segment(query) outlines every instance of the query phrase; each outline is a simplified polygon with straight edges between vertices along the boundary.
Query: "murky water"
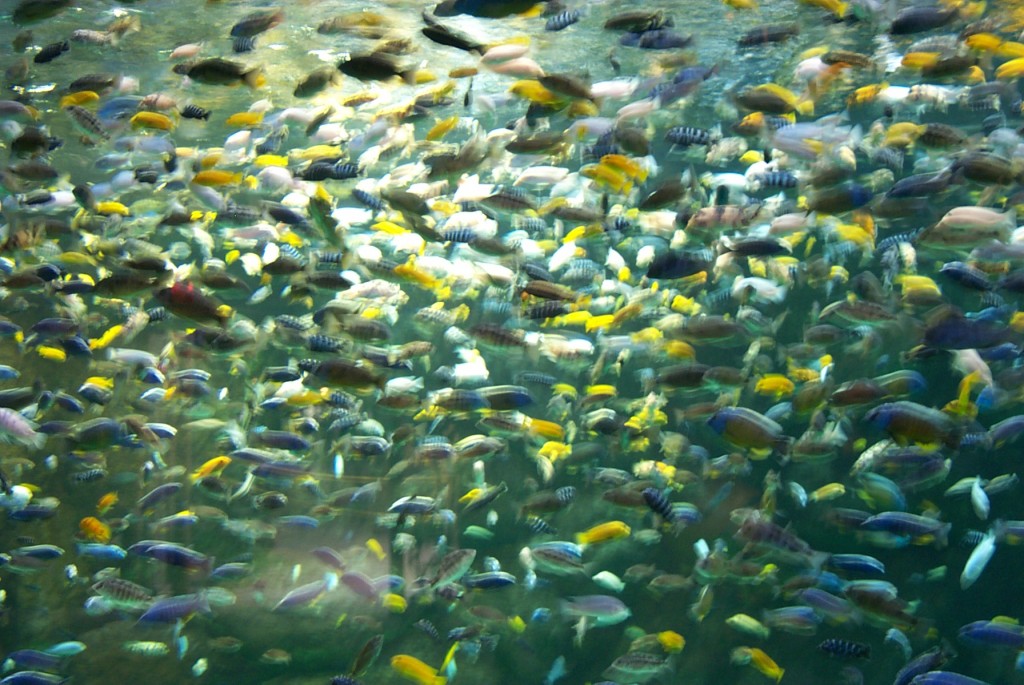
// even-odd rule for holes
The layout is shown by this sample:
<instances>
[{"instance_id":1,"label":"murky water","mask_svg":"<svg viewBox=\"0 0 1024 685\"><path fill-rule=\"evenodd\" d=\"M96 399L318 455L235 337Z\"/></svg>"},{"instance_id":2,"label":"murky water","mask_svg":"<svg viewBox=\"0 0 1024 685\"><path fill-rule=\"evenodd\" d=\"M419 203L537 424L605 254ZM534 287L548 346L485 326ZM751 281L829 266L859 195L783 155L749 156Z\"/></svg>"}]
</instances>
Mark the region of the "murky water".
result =
<instances>
[{"instance_id":1,"label":"murky water","mask_svg":"<svg viewBox=\"0 0 1024 685\"><path fill-rule=\"evenodd\" d=\"M660 3L650 19L685 47L652 51L619 43L624 32L602 28L618 12L651 8L612 2L582 3L578 22L554 32L537 12L491 19L463 15L439 19L483 46L529 42L528 56L544 69L623 92L537 110L508 92L517 77L486 68L475 53L435 44L420 34L427 5L397 2L160 2L70 4L41 21L14 22L9 1L0 20L6 95L36 109L0 115L9 169L2 178L5 237L0 397L48 437L0 445L0 467L9 484L0 534L0 653L65 645L56 666L24 653L5 664L13 683L72 677L74 683L326 683L348 672L366 641L383 635L383 649L358 682L401 682L391 658L411 654L455 683L760 683L773 671L730 662L736 647L758 647L783 670L786 683L890 683L906 659L885 631L903 631L914 654L945 644L958 654L944 667L993 684L1023 682L1012 649L957 641L961 625L1002 616L1018 619L1019 540L992 522L1024 519L1015 485L1019 447L985 442L988 428L1018 413L1018 295L1009 287L971 290L939 275L943 263L960 260L986 266L990 285L1015 266L986 264L967 243L940 250L907 239L889 251L882 239L929 226L957 205L1014 209L1019 168L994 182L953 164L969 149L1018 150L1019 91L1007 76L994 105L967 107L968 89L1016 56L1012 4L968 5L941 27L907 36L886 34L896 8L837 7L765 1L754 11L709 1ZM824 118L809 156L774 154L779 168L798 175L794 187L757 190L736 177L781 142L763 130L737 137L740 92L768 81L788 87L801 102L798 122ZM310 99L292 93L311 71L374 49L382 39L316 31L328 17L359 12L383 27L408 78L368 82L346 75ZM955 434L946 446L890 424L892 438L924 446L888 449L873 490L851 467L886 432L867 410L897 399L946 410ZM744 235L766 236L773 217L813 204L834 173L869 189L862 212L823 208L764 252L730 252ZM628 188L585 182L602 158L600 131L631 103L652 109L630 123L651 145L650 156L632 151ZM845 610L815 615L816 628L801 634L776 627L766 639L737 631L725 619L797 605L810 585L831 593ZM988 318L998 330L984 361L957 342L921 349L939 304ZM172 50L200 43L198 58L223 57L263 71L263 87L207 85L175 73ZM911 143L895 175L871 154L897 121L957 125L966 137L951 147ZM881 493L892 485L908 510L952 523L946 546L927 536L868 534L855 521L899 507ZM915 39L939 36L916 51L976 56L975 68L932 79L897 65ZM882 203L894 179L943 167L960 171L955 182L913 204ZM99 116L103 135L87 135L64 109L69 83L91 74L107 75L111 85L79 104ZM849 404L829 394L842 383L913 369L926 390L895 387ZM630 610L628 618L583 626L566 614L565 601L581 595L614 595ZM529 319L528 263L569 288L557 316ZM729 405L748 407L780 431L767 445L707 422ZM243 54L233 53L231 27L253 12L275 7L284 15ZM964 536L993 527L1000 533L992 561L974 585L961 590L960 573L979 540ZM481 203L469 230L488 230L504 247L439 234L462 199ZM564 166L565 183L523 184L525 196L473 189L477 183L513 184L525 168ZM131 20L139 23L111 44L75 41L52 61L33 60L44 46ZM112 575L139 584L156 597L131 608L103 598L93 584ZM659 280L644 277L652 256L683 250L706 266ZM134 264L140 286L92 292L91 286L146 255L168 261L175 272ZM981 521L969 495L944 495L960 478L993 480L991 513ZM139 620L162 597L187 596L210 608L166 620ZM144 127L130 98L159 93L173 101L166 124ZM787 41L740 48L736 39L756 26L783 22L800 26ZM431 156L476 146L488 152L457 174L431 173ZM511 137L568 129L572 132L538 155L507 153ZM901 617L853 600L858 581L872 578L894 586L874 590L906 611ZM301 180L311 159L359 165L355 180ZM651 96L694 64L710 69L685 98ZM688 218L716 199L747 214L703 229ZM980 17L1004 48L973 51L958 33ZM797 439L838 428L828 459L799 456ZM828 637L870 646L871 660L829 657L817 646ZM369 383L318 375L333 358L361 360ZM459 548L476 550L467 578L431 582ZM838 49L862 53L869 66L826 69L807 60ZM868 554L884 564L884 574L837 567L828 554ZM646 634L647 671L607 670ZM884 322L833 312L848 297L876 301ZM738 533L748 510L773 523L767 545ZM665 136L676 125L705 130L711 145L673 146ZM643 204L655 187L683 178L686 192L658 208ZM577 548L570 542L611 520L628 533ZM752 275L789 288L780 300L732 284ZM948 103L891 92L920 82L947 89ZM569 567L537 563L538 546L560 540ZM890 85L890 104L849 99L870 84ZM432 202L422 213L405 206L387 190L410 190ZM205 188L191 182L202 168L241 174ZM842 328L825 343L800 347L818 322ZM352 289L310 286L309 279L342 270ZM912 275L934 277L942 293L909 294ZM682 364L711 370L690 384L669 380ZM153 363L108 359L116 347L149 352ZM324 582L295 607L278 606L289 591ZM93 445L81 431L100 417L115 419ZM150 507L137 500L168 482L181 487ZM379 215L352 194L356 186L389 204ZM597 220L557 214L559 202L600 213ZM431 499L426 511L404 511L396 502L413 495ZM82 211L70 190L90 187L98 205ZM483 434L498 448L475 454L462 440ZM700 334L701 316L717 316L726 335ZM192 281L216 301L201 301L171 281ZM508 486L480 508L467 505L501 482ZM17 153L34 125L42 141L20 158ZM382 322L386 334L360 334L359 320ZM266 170L277 167L298 179L281 186ZM190 104L210 111L208 120L180 116ZM227 118L262 111L248 130ZM56 334L38 329L45 316L63 320ZM289 367L296 380L266 376L271 367ZM405 353L418 340L434 345L427 354ZM235 205L252 208L252 217L227 218ZM645 487L678 507L661 510ZM164 553L147 553L146 540L164 541ZM111 556L88 555L89 539ZM940 475L915 487L927 467ZM319 129L308 121L331 108Z\"/></svg>"}]
</instances>

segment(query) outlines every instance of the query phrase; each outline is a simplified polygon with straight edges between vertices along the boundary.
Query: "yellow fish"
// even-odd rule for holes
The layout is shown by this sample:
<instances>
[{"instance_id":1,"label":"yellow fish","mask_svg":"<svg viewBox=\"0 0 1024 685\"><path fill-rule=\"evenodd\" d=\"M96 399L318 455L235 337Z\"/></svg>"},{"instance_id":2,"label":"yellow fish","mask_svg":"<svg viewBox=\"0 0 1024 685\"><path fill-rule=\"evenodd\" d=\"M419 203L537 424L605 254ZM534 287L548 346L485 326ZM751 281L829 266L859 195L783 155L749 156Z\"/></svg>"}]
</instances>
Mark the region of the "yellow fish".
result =
<instances>
[{"instance_id":1,"label":"yellow fish","mask_svg":"<svg viewBox=\"0 0 1024 685\"><path fill-rule=\"evenodd\" d=\"M381 561L385 559L387 555L380 543L375 538L371 538L366 541L367 548Z\"/></svg>"},{"instance_id":2,"label":"yellow fish","mask_svg":"<svg viewBox=\"0 0 1024 685\"><path fill-rule=\"evenodd\" d=\"M633 184L625 174L618 170L609 166L602 164L591 164L581 168L579 174L594 181L597 186L615 193L627 194L633 189Z\"/></svg>"},{"instance_id":3,"label":"yellow fish","mask_svg":"<svg viewBox=\"0 0 1024 685\"><path fill-rule=\"evenodd\" d=\"M848 96L847 101L848 106L864 104L874 101L880 93L890 86L886 81L880 83L863 86L856 89Z\"/></svg>"},{"instance_id":4,"label":"yellow fish","mask_svg":"<svg viewBox=\"0 0 1024 685\"><path fill-rule=\"evenodd\" d=\"M114 342L124 329L124 325L116 324L106 331L98 338L89 340L89 346L90 350L100 350L104 349ZM88 379L91 381L94 379Z\"/></svg>"},{"instance_id":5,"label":"yellow fish","mask_svg":"<svg viewBox=\"0 0 1024 685\"><path fill-rule=\"evenodd\" d=\"M281 155L267 154L257 155L254 161L255 165L259 167L277 166L282 167L287 166L289 161L288 157Z\"/></svg>"},{"instance_id":6,"label":"yellow fish","mask_svg":"<svg viewBox=\"0 0 1024 685\"><path fill-rule=\"evenodd\" d=\"M685 647L685 640L682 635L674 631L669 630L657 633L658 642L667 653L678 653Z\"/></svg>"},{"instance_id":7,"label":"yellow fish","mask_svg":"<svg viewBox=\"0 0 1024 685\"><path fill-rule=\"evenodd\" d=\"M1000 79L1015 79L1024 75L1024 57L1018 57L1002 64L995 70L995 78Z\"/></svg>"},{"instance_id":8,"label":"yellow fish","mask_svg":"<svg viewBox=\"0 0 1024 685\"><path fill-rule=\"evenodd\" d=\"M571 445L556 441L547 441L538 451L538 456L545 458L553 462L571 455L572 449Z\"/></svg>"},{"instance_id":9,"label":"yellow fish","mask_svg":"<svg viewBox=\"0 0 1024 685\"><path fill-rule=\"evenodd\" d=\"M726 620L726 625L741 632L763 639L767 639L770 635L770 629L759 621L747 614L740 613L732 616Z\"/></svg>"},{"instance_id":10,"label":"yellow fish","mask_svg":"<svg viewBox=\"0 0 1024 685\"><path fill-rule=\"evenodd\" d=\"M459 115L454 115L436 123L427 133L425 139L431 141L436 141L441 139L455 128L459 121Z\"/></svg>"},{"instance_id":11,"label":"yellow fish","mask_svg":"<svg viewBox=\"0 0 1024 685\"><path fill-rule=\"evenodd\" d=\"M525 427L530 434L555 440L562 440L565 436L565 431L561 426L553 422L540 419L534 419L526 416Z\"/></svg>"},{"instance_id":12,"label":"yellow fish","mask_svg":"<svg viewBox=\"0 0 1024 685\"><path fill-rule=\"evenodd\" d=\"M307 389L289 396L286 403L293 406L313 406L321 403L329 396L329 392L319 392L309 389Z\"/></svg>"},{"instance_id":13,"label":"yellow fish","mask_svg":"<svg viewBox=\"0 0 1024 685\"><path fill-rule=\"evenodd\" d=\"M174 128L174 121L166 115L157 112L145 111L141 111L136 114L130 119L130 123L133 128L143 128L169 131Z\"/></svg>"},{"instance_id":14,"label":"yellow fish","mask_svg":"<svg viewBox=\"0 0 1024 685\"><path fill-rule=\"evenodd\" d=\"M66 361L67 355L65 351L61 348L49 346L40 346L36 348L37 354L42 358L51 361L55 361L62 362Z\"/></svg>"},{"instance_id":15,"label":"yellow fish","mask_svg":"<svg viewBox=\"0 0 1024 685\"><path fill-rule=\"evenodd\" d=\"M938 63L941 54L937 52L911 52L905 54L901 61L901 66L910 69L922 69L931 67Z\"/></svg>"},{"instance_id":16,"label":"yellow fish","mask_svg":"<svg viewBox=\"0 0 1024 685\"><path fill-rule=\"evenodd\" d=\"M591 545L627 537L631 534L631 528L622 521L614 520L597 525L587 530L576 535L576 540L579 545Z\"/></svg>"},{"instance_id":17,"label":"yellow fish","mask_svg":"<svg viewBox=\"0 0 1024 685\"><path fill-rule=\"evenodd\" d=\"M230 172L222 170L212 169L206 169L196 173L191 182L197 185L209 187L214 187L228 185L236 185L242 182L243 176L242 172Z\"/></svg>"},{"instance_id":18,"label":"yellow fish","mask_svg":"<svg viewBox=\"0 0 1024 685\"><path fill-rule=\"evenodd\" d=\"M829 483L818 488L808 495L808 499L813 502L821 502L828 501L839 498L845 494L846 490L845 486L841 483Z\"/></svg>"},{"instance_id":19,"label":"yellow fish","mask_svg":"<svg viewBox=\"0 0 1024 685\"><path fill-rule=\"evenodd\" d=\"M248 128L257 126L261 124L263 119L263 112L247 112L234 113L228 117L225 122L228 126Z\"/></svg>"},{"instance_id":20,"label":"yellow fish","mask_svg":"<svg viewBox=\"0 0 1024 685\"><path fill-rule=\"evenodd\" d=\"M588 385L585 389L585 395L583 399L583 403L589 403L611 399L618 395L616 386L609 384Z\"/></svg>"},{"instance_id":21,"label":"yellow fish","mask_svg":"<svg viewBox=\"0 0 1024 685\"><path fill-rule=\"evenodd\" d=\"M795 385L790 379L783 375L779 374L766 374L759 379L756 384L754 390L756 394L774 397L777 399L793 393Z\"/></svg>"},{"instance_id":22,"label":"yellow fish","mask_svg":"<svg viewBox=\"0 0 1024 685\"><path fill-rule=\"evenodd\" d=\"M59 103L60 108L71 106L80 106L96 102L100 99L99 95L93 91L78 91L62 97Z\"/></svg>"},{"instance_id":23,"label":"yellow fish","mask_svg":"<svg viewBox=\"0 0 1024 685\"><path fill-rule=\"evenodd\" d=\"M748 664L752 666L762 674L776 682L780 681L785 671L767 654L762 650L756 648L741 646L732 650L731 656L731 660L734 664L743 665Z\"/></svg>"},{"instance_id":24,"label":"yellow fish","mask_svg":"<svg viewBox=\"0 0 1024 685\"><path fill-rule=\"evenodd\" d=\"M562 104L564 100L541 84L538 80L518 80L509 88L509 92L517 96L528 100L533 103L548 106L554 106Z\"/></svg>"},{"instance_id":25,"label":"yellow fish","mask_svg":"<svg viewBox=\"0 0 1024 685\"><path fill-rule=\"evenodd\" d=\"M802 3L825 10L840 18L844 17L848 7L848 3L837 0L801 0Z\"/></svg>"},{"instance_id":26,"label":"yellow fish","mask_svg":"<svg viewBox=\"0 0 1024 685\"><path fill-rule=\"evenodd\" d=\"M381 597L381 605L389 611L389 612L397 614L403 613L407 610L408 603L406 599L400 595L392 593L387 593Z\"/></svg>"},{"instance_id":27,"label":"yellow fish","mask_svg":"<svg viewBox=\"0 0 1024 685\"><path fill-rule=\"evenodd\" d=\"M644 181L647 179L648 173L647 169L637 162L627 156L620 154L605 154L600 161L601 165L618 170L635 180Z\"/></svg>"},{"instance_id":28,"label":"yellow fish","mask_svg":"<svg viewBox=\"0 0 1024 685\"><path fill-rule=\"evenodd\" d=\"M123 216L130 216L131 213L128 207L121 203L116 201L103 201L97 203L95 208L96 214L107 215L117 214Z\"/></svg>"},{"instance_id":29,"label":"yellow fish","mask_svg":"<svg viewBox=\"0 0 1024 685\"><path fill-rule=\"evenodd\" d=\"M405 678L420 685L446 685L447 678L439 675L437 670L411 655L400 654L392 657L390 662L393 669Z\"/></svg>"},{"instance_id":30,"label":"yellow fish","mask_svg":"<svg viewBox=\"0 0 1024 685\"><path fill-rule=\"evenodd\" d=\"M615 321L615 316L612 314L606 314L604 315L592 316L586 320L584 327L586 332L591 332L595 330L603 329L612 326Z\"/></svg>"},{"instance_id":31,"label":"yellow fish","mask_svg":"<svg viewBox=\"0 0 1024 685\"><path fill-rule=\"evenodd\" d=\"M225 469L231 462L231 458L227 456L218 456L208 460L199 467L190 477L193 482L198 480L206 476L219 473Z\"/></svg>"}]
</instances>

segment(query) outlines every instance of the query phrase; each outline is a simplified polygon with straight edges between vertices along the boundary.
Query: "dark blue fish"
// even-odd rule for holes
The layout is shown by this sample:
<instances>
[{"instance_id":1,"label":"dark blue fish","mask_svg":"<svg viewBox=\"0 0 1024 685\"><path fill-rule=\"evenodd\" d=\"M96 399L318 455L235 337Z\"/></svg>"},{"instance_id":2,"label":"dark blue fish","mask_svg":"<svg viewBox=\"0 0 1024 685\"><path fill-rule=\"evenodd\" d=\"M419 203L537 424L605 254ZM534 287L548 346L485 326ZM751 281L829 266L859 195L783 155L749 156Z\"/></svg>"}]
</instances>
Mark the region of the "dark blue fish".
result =
<instances>
[{"instance_id":1,"label":"dark blue fish","mask_svg":"<svg viewBox=\"0 0 1024 685\"><path fill-rule=\"evenodd\" d=\"M649 508L668 522L673 522L675 519L675 514L673 510L672 504L657 488L647 487L642 492L643 497Z\"/></svg>"},{"instance_id":2,"label":"dark blue fish","mask_svg":"<svg viewBox=\"0 0 1024 685\"><path fill-rule=\"evenodd\" d=\"M649 278L670 279L676 279L688 277L709 269L711 265L710 256L703 252L679 252L671 250L666 250L657 254L648 267L647 274Z\"/></svg>"},{"instance_id":3,"label":"dark blue fish","mask_svg":"<svg viewBox=\"0 0 1024 685\"><path fill-rule=\"evenodd\" d=\"M21 557L42 560L49 560L56 559L64 555L64 551L62 548L49 544L32 545L19 547L10 551L11 557Z\"/></svg>"},{"instance_id":4,"label":"dark blue fish","mask_svg":"<svg viewBox=\"0 0 1024 685\"><path fill-rule=\"evenodd\" d=\"M484 589L491 589L505 587L516 583L516 578L512 574L501 571L490 571L467 576L463 579L462 584L469 588Z\"/></svg>"},{"instance_id":5,"label":"dark blue fish","mask_svg":"<svg viewBox=\"0 0 1024 685\"><path fill-rule=\"evenodd\" d=\"M440 640L440 635L433 623L426 619L421 619L413 624L413 626L425 632L435 640Z\"/></svg>"},{"instance_id":6,"label":"dark blue fish","mask_svg":"<svg viewBox=\"0 0 1024 685\"><path fill-rule=\"evenodd\" d=\"M87 341L80 336L74 335L60 341L61 346L69 356L88 357L92 357L92 352Z\"/></svg>"},{"instance_id":7,"label":"dark blue fish","mask_svg":"<svg viewBox=\"0 0 1024 685\"><path fill-rule=\"evenodd\" d=\"M331 548L324 546L313 549L312 554L323 563L340 572L344 572L347 566L340 554Z\"/></svg>"},{"instance_id":8,"label":"dark blue fish","mask_svg":"<svg viewBox=\"0 0 1024 685\"><path fill-rule=\"evenodd\" d=\"M666 28L657 29L640 32L627 32L620 39L620 45L656 50L684 48L691 44L694 36L681 34Z\"/></svg>"},{"instance_id":9,"label":"dark blue fish","mask_svg":"<svg viewBox=\"0 0 1024 685\"><path fill-rule=\"evenodd\" d=\"M1011 341L1012 332L1006 325L985 320L974 319L952 314L930 322L924 333L924 345L939 349L972 349L993 347Z\"/></svg>"},{"instance_id":10,"label":"dark blue fish","mask_svg":"<svg viewBox=\"0 0 1024 685\"><path fill-rule=\"evenodd\" d=\"M138 507L144 511L152 508L162 501L178 493L182 489L183 484L179 482L163 483L141 497L137 503Z\"/></svg>"},{"instance_id":11,"label":"dark blue fish","mask_svg":"<svg viewBox=\"0 0 1024 685\"><path fill-rule=\"evenodd\" d=\"M277 366L275 367L266 367L263 371L263 375L264 379L273 382L278 382L280 383L294 381L299 379L303 376L296 368L288 366Z\"/></svg>"},{"instance_id":12,"label":"dark blue fish","mask_svg":"<svg viewBox=\"0 0 1024 685\"><path fill-rule=\"evenodd\" d=\"M62 661L60 657L36 650L32 649L21 649L7 654L5 661L10 660L13 664L15 668L48 671L59 671L61 667Z\"/></svg>"},{"instance_id":13,"label":"dark blue fish","mask_svg":"<svg viewBox=\"0 0 1024 685\"><path fill-rule=\"evenodd\" d=\"M902 668L898 672L892 685L908 685L918 676L941 667L950 658L947 649L936 647L925 652L913 658Z\"/></svg>"},{"instance_id":14,"label":"dark blue fish","mask_svg":"<svg viewBox=\"0 0 1024 685\"><path fill-rule=\"evenodd\" d=\"M55 675L38 671L33 671L22 671L8 676L0 680L0 685L57 685L65 682L69 679L63 676Z\"/></svg>"},{"instance_id":15,"label":"dark blue fish","mask_svg":"<svg viewBox=\"0 0 1024 685\"><path fill-rule=\"evenodd\" d=\"M44 336L60 336L72 334L78 331L79 325L75 320L67 318L53 317L42 319L32 326L30 330L34 333Z\"/></svg>"},{"instance_id":16,"label":"dark blue fish","mask_svg":"<svg viewBox=\"0 0 1024 685\"><path fill-rule=\"evenodd\" d=\"M973 622L962 626L958 632L958 639L964 643L987 646L998 646L1016 649L1024 649L1024 629L1019 625L994 621L982 621Z\"/></svg>"},{"instance_id":17,"label":"dark blue fish","mask_svg":"<svg viewBox=\"0 0 1024 685\"><path fill-rule=\"evenodd\" d=\"M993 286L985 272L969 264L959 261L955 261L944 264L938 272L965 287L976 290L985 291L991 290Z\"/></svg>"},{"instance_id":18,"label":"dark blue fish","mask_svg":"<svg viewBox=\"0 0 1024 685\"><path fill-rule=\"evenodd\" d=\"M383 211L386 207L385 203L377 196L372 194L367 191L360 188L355 188L352 192L352 197L357 201L375 211Z\"/></svg>"},{"instance_id":19,"label":"dark blue fish","mask_svg":"<svg viewBox=\"0 0 1024 685\"><path fill-rule=\"evenodd\" d=\"M883 563L877 559L868 555L858 554L834 554L829 557L828 565L837 569L862 573L883 575L885 572L885 567Z\"/></svg>"},{"instance_id":20,"label":"dark blue fish","mask_svg":"<svg viewBox=\"0 0 1024 685\"><path fill-rule=\"evenodd\" d=\"M96 115L101 121L113 123L122 120L128 119L136 113L143 98L138 96L118 96L105 101L98 107Z\"/></svg>"},{"instance_id":21,"label":"dark blue fish","mask_svg":"<svg viewBox=\"0 0 1024 685\"><path fill-rule=\"evenodd\" d=\"M311 447L311 443L303 437L287 431L275 430L268 429L264 426L256 427L252 432L252 437L253 441L264 446L268 447L293 451L306 451Z\"/></svg>"},{"instance_id":22,"label":"dark blue fish","mask_svg":"<svg viewBox=\"0 0 1024 685\"><path fill-rule=\"evenodd\" d=\"M148 546L140 553L148 557L162 562L169 565L191 570L210 570L212 566L212 559L206 555L179 544L167 542L157 542L159 543ZM136 545L129 549L130 552Z\"/></svg>"},{"instance_id":23,"label":"dark blue fish","mask_svg":"<svg viewBox=\"0 0 1024 685\"><path fill-rule=\"evenodd\" d=\"M578 22L582 16L581 10L567 10L550 17L545 25L545 31L560 31Z\"/></svg>"},{"instance_id":24,"label":"dark blue fish","mask_svg":"<svg viewBox=\"0 0 1024 685\"><path fill-rule=\"evenodd\" d=\"M860 643L842 639L834 638L829 638L820 643L818 648L833 657L850 658L859 658L866 659L870 658L870 646Z\"/></svg>"},{"instance_id":25,"label":"dark blue fish","mask_svg":"<svg viewBox=\"0 0 1024 685\"><path fill-rule=\"evenodd\" d=\"M138 623L171 623L188 618L198 613L212 614L205 592L197 594L179 595L156 600L138 619Z\"/></svg>"},{"instance_id":26,"label":"dark blue fish","mask_svg":"<svg viewBox=\"0 0 1024 685\"><path fill-rule=\"evenodd\" d=\"M989 685L989 683L957 673L944 671L932 671L915 677L911 682L911 685Z\"/></svg>"},{"instance_id":27,"label":"dark blue fish","mask_svg":"<svg viewBox=\"0 0 1024 685\"><path fill-rule=\"evenodd\" d=\"M253 51L256 46L256 36L240 36L233 39L232 44L232 51L235 53L243 53Z\"/></svg>"},{"instance_id":28,"label":"dark blue fish","mask_svg":"<svg viewBox=\"0 0 1024 685\"><path fill-rule=\"evenodd\" d=\"M76 543L76 551L79 556L89 557L109 562L114 562L122 560L126 557L127 553L125 549L117 545L112 544L94 543Z\"/></svg>"},{"instance_id":29,"label":"dark blue fish","mask_svg":"<svg viewBox=\"0 0 1024 685\"><path fill-rule=\"evenodd\" d=\"M244 562L230 562L217 567L210 573L210 578L220 580L233 580L245 577L252 573L252 565Z\"/></svg>"},{"instance_id":30,"label":"dark blue fish","mask_svg":"<svg viewBox=\"0 0 1024 685\"><path fill-rule=\"evenodd\" d=\"M693 145L709 145L712 140L712 134L710 130L692 126L676 126L669 129L664 137L666 141L675 145L686 147Z\"/></svg>"}]
</instances>

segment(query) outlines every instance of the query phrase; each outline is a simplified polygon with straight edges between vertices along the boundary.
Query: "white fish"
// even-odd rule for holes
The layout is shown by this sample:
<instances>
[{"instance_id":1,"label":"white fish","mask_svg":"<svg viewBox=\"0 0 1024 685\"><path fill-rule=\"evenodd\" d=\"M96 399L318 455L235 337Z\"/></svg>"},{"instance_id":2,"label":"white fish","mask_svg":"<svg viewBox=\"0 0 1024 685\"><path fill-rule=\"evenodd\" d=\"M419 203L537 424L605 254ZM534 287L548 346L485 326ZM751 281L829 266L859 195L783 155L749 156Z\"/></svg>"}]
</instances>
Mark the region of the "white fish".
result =
<instances>
[{"instance_id":1,"label":"white fish","mask_svg":"<svg viewBox=\"0 0 1024 685\"><path fill-rule=\"evenodd\" d=\"M795 481L791 481L787 483L787 492L797 505L799 508L806 508L808 501L808 494L801 484Z\"/></svg>"},{"instance_id":2,"label":"white fish","mask_svg":"<svg viewBox=\"0 0 1024 685\"><path fill-rule=\"evenodd\" d=\"M125 643L121 646L125 651L144 656L163 656L169 654L170 650L166 643L153 641L130 641Z\"/></svg>"},{"instance_id":3,"label":"white fish","mask_svg":"<svg viewBox=\"0 0 1024 685\"><path fill-rule=\"evenodd\" d=\"M591 577L596 584L605 589L615 592L620 592L625 588L625 583L616 575L609 571L602 571Z\"/></svg>"},{"instance_id":4,"label":"white fish","mask_svg":"<svg viewBox=\"0 0 1024 685\"><path fill-rule=\"evenodd\" d=\"M552 665L545 679L544 684L547 685L553 685L558 680L564 677L567 672L565 665L566 660L564 656L559 656Z\"/></svg>"},{"instance_id":5,"label":"white fish","mask_svg":"<svg viewBox=\"0 0 1024 685\"><path fill-rule=\"evenodd\" d=\"M638 79L628 78L597 82L591 85L591 96L596 99L602 99L609 98L618 99L630 97L635 91L639 84Z\"/></svg>"},{"instance_id":6,"label":"white fish","mask_svg":"<svg viewBox=\"0 0 1024 685\"><path fill-rule=\"evenodd\" d=\"M526 55L529 51L529 45L518 43L509 43L494 46L487 50L481 57L481 62L489 64L517 58Z\"/></svg>"},{"instance_id":7,"label":"white fish","mask_svg":"<svg viewBox=\"0 0 1024 685\"><path fill-rule=\"evenodd\" d=\"M528 57L518 57L513 59L499 63L485 65L491 71L502 74L526 77L539 77L544 75L544 70L536 61Z\"/></svg>"},{"instance_id":8,"label":"white fish","mask_svg":"<svg viewBox=\"0 0 1024 685\"><path fill-rule=\"evenodd\" d=\"M8 408L0 408L0 442L16 443L41 448L47 439L46 434L36 432L37 425L17 412Z\"/></svg>"},{"instance_id":9,"label":"white fish","mask_svg":"<svg viewBox=\"0 0 1024 685\"><path fill-rule=\"evenodd\" d=\"M987 520L990 512L990 503L989 498L984 489L985 482L980 477L976 477L971 489L971 499L972 507L976 515L982 520Z\"/></svg>"},{"instance_id":10,"label":"white fish","mask_svg":"<svg viewBox=\"0 0 1024 685\"><path fill-rule=\"evenodd\" d=\"M557 183L565 178L569 173L568 168L553 166L536 166L525 169L514 181L513 186L530 185L551 185Z\"/></svg>"},{"instance_id":11,"label":"white fish","mask_svg":"<svg viewBox=\"0 0 1024 685\"><path fill-rule=\"evenodd\" d=\"M965 590L975 583L993 556L996 547L996 534L990 529L972 552L966 563L960 578L960 587Z\"/></svg>"},{"instance_id":12,"label":"white fish","mask_svg":"<svg viewBox=\"0 0 1024 685\"><path fill-rule=\"evenodd\" d=\"M885 638L885 642L891 642L897 644L903 653L904 659L909 661L912 655L912 647L908 638L905 633L895 628L890 628L886 633Z\"/></svg>"},{"instance_id":13,"label":"white fish","mask_svg":"<svg viewBox=\"0 0 1024 685\"><path fill-rule=\"evenodd\" d=\"M170 53L169 58L171 60L195 57L203 47L203 43L192 43L178 46Z\"/></svg>"}]
</instances>

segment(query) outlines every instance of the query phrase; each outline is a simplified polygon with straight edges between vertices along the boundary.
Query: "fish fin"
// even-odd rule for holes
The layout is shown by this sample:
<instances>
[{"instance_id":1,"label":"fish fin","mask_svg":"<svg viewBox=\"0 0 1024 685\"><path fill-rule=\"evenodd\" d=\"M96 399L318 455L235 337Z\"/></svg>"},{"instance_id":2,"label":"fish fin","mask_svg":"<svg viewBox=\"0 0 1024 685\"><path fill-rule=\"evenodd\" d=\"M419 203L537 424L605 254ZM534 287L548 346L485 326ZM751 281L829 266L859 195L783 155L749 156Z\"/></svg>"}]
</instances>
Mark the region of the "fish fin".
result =
<instances>
[{"instance_id":1,"label":"fish fin","mask_svg":"<svg viewBox=\"0 0 1024 685\"><path fill-rule=\"evenodd\" d=\"M266 79L263 67L259 66L252 69L244 73L242 77L243 81L251 88L254 89L259 88L266 84Z\"/></svg>"}]
</instances>

